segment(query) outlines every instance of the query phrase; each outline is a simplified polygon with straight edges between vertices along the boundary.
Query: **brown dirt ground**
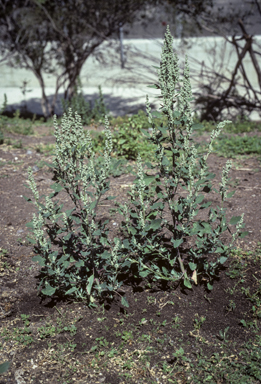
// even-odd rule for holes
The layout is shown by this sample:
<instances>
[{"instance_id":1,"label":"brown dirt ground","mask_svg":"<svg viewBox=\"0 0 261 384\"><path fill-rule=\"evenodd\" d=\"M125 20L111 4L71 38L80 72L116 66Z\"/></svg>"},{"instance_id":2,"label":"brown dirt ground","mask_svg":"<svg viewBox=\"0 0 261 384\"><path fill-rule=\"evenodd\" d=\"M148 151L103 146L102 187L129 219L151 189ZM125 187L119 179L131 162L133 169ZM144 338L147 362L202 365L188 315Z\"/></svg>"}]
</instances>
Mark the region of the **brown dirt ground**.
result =
<instances>
[{"instance_id":1,"label":"brown dirt ground","mask_svg":"<svg viewBox=\"0 0 261 384\"><path fill-rule=\"evenodd\" d=\"M38 189L43 193L49 189L52 176L46 167L39 167L40 160L47 161L51 159L36 151L40 144L55 143L54 136L48 136L48 129L39 127L35 136L24 136L8 134L9 138L22 141L22 148L15 148L5 144L0 146L0 249L8 251L0 261L0 331L9 324L21 325L21 314L30 315L30 331L35 340L40 340L36 329L46 324L48 317L61 318L62 313L70 323L77 321L77 333L74 337L68 332L59 333L56 343L77 343L72 355L79 362L76 371L70 371L69 379L79 384L100 382L109 383L134 383L165 382L163 378L156 380L156 370L137 366L132 378L120 378L118 365L112 362L107 366L95 366L95 358L87 353L93 345L95 338L103 336L112 344L116 338L115 333L125 312L117 299L111 307L105 308L104 323L97 322L97 312L88 308L84 304L60 300L43 299L37 295L36 278L39 268L32 260L33 252L32 246L25 240L29 232L25 224L31 220L34 207L25 201L23 196L32 196L31 191L25 187L28 166L36 166L34 174ZM243 301L236 297L236 311L226 312L229 299L226 289L234 284L222 270L219 281L214 284L214 290L207 294L209 301L205 300L206 291L204 285L194 287L191 291L178 288L174 291L175 297L174 305L167 304L171 291L153 291L145 290L140 287L133 289L126 287L126 295L130 305L127 312L131 317L131 323L138 324L142 317L141 307L147 316L154 318L160 309L160 317L169 323L178 313L182 319L184 336L193 328L193 319L196 313L203 315L207 314L207 320L201 329L204 335L209 341L217 331L230 326L229 336L232 341L246 341L249 335L243 331L237 320L250 312L251 304L247 300ZM12 360L11 368L0 380L0 384L9 383L47 383L65 382L65 368L74 361L66 361L66 354L61 361L50 358L53 350L45 339L38 343L34 343L32 347L5 341L0 337L2 346L0 362ZM233 161L233 167L231 171L231 186L237 191L228 204L228 216L237 216L244 212L246 227L250 234L236 245L248 250L253 249L260 240L261 220L261 170L260 163L255 157ZM111 180L111 194L117 195L117 201L123 201L134 176L125 174ZM226 159L211 154L208 167L220 178L221 171ZM130 340L126 345L124 360L128 358L135 349ZM246 281L253 282L254 267L250 264L245 276ZM120 222L117 215L110 220L110 227L115 231ZM153 332L153 326L147 323L146 332L156 338ZM109 217L108 207L104 206L101 215ZM85 330L93 323L94 327L90 336ZM155 296L154 305L148 303L148 296ZM173 348L169 344L169 349L164 352L167 357ZM151 361L156 363L158 356L154 356ZM3 267L4 261L9 265L9 269ZM259 270L257 276L261 278Z\"/></svg>"}]
</instances>

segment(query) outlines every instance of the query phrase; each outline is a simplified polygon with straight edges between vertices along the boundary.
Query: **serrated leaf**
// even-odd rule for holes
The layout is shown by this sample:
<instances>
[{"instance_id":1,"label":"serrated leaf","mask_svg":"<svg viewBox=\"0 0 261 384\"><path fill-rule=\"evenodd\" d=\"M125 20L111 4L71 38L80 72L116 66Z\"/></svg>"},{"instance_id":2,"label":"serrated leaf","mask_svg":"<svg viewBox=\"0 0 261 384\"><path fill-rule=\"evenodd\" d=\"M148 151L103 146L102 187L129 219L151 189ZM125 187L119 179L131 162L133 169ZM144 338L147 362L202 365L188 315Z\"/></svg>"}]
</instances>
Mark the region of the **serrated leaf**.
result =
<instances>
[{"instance_id":1,"label":"serrated leaf","mask_svg":"<svg viewBox=\"0 0 261 384\"><path fill-rule=\"evenodd\" d=\"M132 235L134 235L138 232L137 231L134 227L130 227L129 230Z\"/></svg>"},{"instance_id":2,"label":"serrated leaf","mask_svg":"<svg viewBox=\"0 0 261 384\"><path fill-rule=\"evenodd\" d=\"M128 308L129 306L129 304L127 300L123 295L121 299L121 304L126 307Z\"/></svg>"},{"instance_id":3,"label":"serrated leaf","mask_svg":"<svg viewBox=\"0 0 261 384\"><path fill-rule=\"evenodd\" d=\"M154 219L156 220L152 220L149 224L149 228L155 230L159 229L161 225L161 219Z\"/></svg>"},{"instance_id":4,"label":"serrated leaf","mask_svg":"<svg viewBox=\"0 0 261 384\"><path fill-rule=\"evenodd\" d=\"M39 255L37 255L33 257L32 260L32 261L37 262L38 262L41 267L44 267L45 266L45 262L44 258Z\"/></svg>"},{"instance_id":5,"label":"serrated leaf","mask_svg":"<svg viewBox=\"0 0 261 384\"><path fill-rule=\"evenodd\" d=\"M235 216L233 217L232 217L229 223L231 225L235 225L241 220L241 216Z\"/></svg>"},{"instance_id":6,"label":"serrated leaf","mask_svg":"<svg viewBox=\"0 0 261 384\"><path fill-rule=\"evenodd\" d=\"M173 243L174 248L178 248L183 242L183 239L179 239L175 240L171 239L172 245Z\"/></svg>"},{"instance_id":7,"label":"serrated leaf","mask_svg":"<svg viewBox=\"0 0 261 384\"><path fill-rule=\"evenodd\" d=\"M52 296L55 293L56 289L56 288L51 287L48 282L47 285L44 289L43 288L41 292L46 295L48 296Z\"/></svg>"}]
</instances>

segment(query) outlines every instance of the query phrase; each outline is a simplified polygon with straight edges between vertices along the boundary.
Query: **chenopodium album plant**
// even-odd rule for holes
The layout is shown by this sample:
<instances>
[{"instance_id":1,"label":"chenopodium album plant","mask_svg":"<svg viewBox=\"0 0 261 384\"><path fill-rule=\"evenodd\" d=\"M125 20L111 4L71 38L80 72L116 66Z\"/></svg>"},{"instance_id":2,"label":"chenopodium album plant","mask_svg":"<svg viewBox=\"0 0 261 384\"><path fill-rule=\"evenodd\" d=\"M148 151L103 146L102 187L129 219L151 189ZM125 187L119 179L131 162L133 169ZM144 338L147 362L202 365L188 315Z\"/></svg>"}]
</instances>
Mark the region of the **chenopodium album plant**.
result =
<instances>
[{"instance_id":1,"label":"chenopodium album plant","mask_svg":"<svg viewBox=\"0 0 261 384\"><path fill-rule=\"evenodd\" d=\"M224 202L234 194L228 192L228 173L232 163L228 161L222 172L222 179L218 190L212 187L212 179L216 176L208 172L207 161L214 141L228 121L218 124L212 133L207 153L200 157L192 140L192 133L195 128L190 105L192 95L187 60L184 67L183 86L179 86L180 82L177 56L173 54L173 38L167 29L159 72L159 82L155 87L161 90L162 106L160 112L152 112L147 99L147 112L152 131L151 135L144 130L155 149L155 161L146 165L151 169L156 169L156 175L146 175L139 155L138 160L138 175L130 193L130 201L118 207L125 219L121 225L121 237L110 240L107 221L98 220L97 209L102 200L114 198L105 194L109 189L109 179L111 167L112 135L105 117L105 132L106 136L102 167L95 166L95 157L90 136L84 134L80 117L77 113L73 117L71 109L63 118L60 129L54 117L56 144L56 151L54 161L50 166L53 170L55 183L50 187L54 190L49 196L39 196L31 168L29 168L29 186L33 193L38 213L33 216L33 221L28 224L32 229L36 255L33 260L38 262L42 268L39 288L44 295L64 294L88 300L90 305L95 305L95 301L118 294L124 275L163 281L182 281L186 287L191 288L193 282L197 283L199 275L208 277L208 288L212 289L214 279L220 266L226 261L232 244L243 228L243 215L230 220L230 225L237 225L230 244L226 245L222 242L222 236L225 231L230 229L226 220ZM73 209L65 210L56 197L61 192L67 193L73 205ZM211 207L211 202L204 202L205 195L214 192L220 195L221 207ZM123 295L122 304L129 305ZM165 241L164 235L168 235L169 241Z\"/></svg>"},{"instance_id":2,"label":"chenopodium album plant","mask_svg":"<svg viewBox=\"0 0 261 384\"><path fill-rule=\"evenodd\" d=\"M32 228L33 236L31 240L37 255L32 258L42 266L39 290L44 294L50 296L57 294L72 295L77 298L89 300L90 305L94 305L95 298L102 298L106 295L111 297L121 284L117 279L118 274L127 264L123 262L118 264L118 252L120 245L120 240L116 238L112 241L108 239L107 221L103 222L97 219L97 208L102 199L112 200L112 196L102 197L109 190L109 177L111 164L112 138L107 117L105 120L105 132L106 138L103 159L103 167L95 167L95 155L92 149L92 142L88 132L84 134L80 116L76 112L74 118L70 109L68 114L63 116L61 127L60 129L54 116L54 122L56 142L56 151L53 163L48 165L53 169L55 182L51 187L54 191L48 196L39 196L31 167L28 171L29 177L29 187L33 193L38 213L27 226ZM54 199L62 190L68 194L73 205L72 209L63 211L63 205ZM122 296L122 304L127 305L126 299ZM85 154L88 161L84 162ZM58 249L54 249L55 244Z\"/></svg>"},{"instance_id":3,"label":"chenopodium album plant","mask_svg":"<svg viewBox=\"0 0 261 384\"><path fill-rule=\"evenodd\" d=\"M181 280L187 288L191 288L193 282L197 284L199 274L208 279L208 289L213 289L213 280L219 268L228 258L231 247L237 236L245 236L248 232L240 233L243 226L243 216L234 217L230 220L229 225L236 225L236 230L232 235L230 244L225 245L222 241L222 236L227 229L231 233L226 218L224 204L225 200L232 197L234 192L228 193L228 175L232 162L228 160L222 172L222 178L218 190L212 187L212 179L216 176L208 171L207 160L212 150L213 143L220 133L222 129L229 121L220 122L212 132L206 155L200 156L191 138L193 130L198 127L193 122L192 110L190 104L192 97L188 63L186 58L183 78L180 82L177 55L173 53L173 39L168 28L165 37L160 66L158 69L159 81L154 87L161 90L162 103L160 111L152 112L147 98L147 111L149 122L152 128L152 135L143 129L143 132L156 147L156 164L147 163L150 169L155 168L159 171L156 176L147 176L143 170L140 157L138 161L138 176L136 182L131 191L131 204L120 205L119 211L126 218L122 223L122 228L125 235L124 245L129 255L129 259L132 265L136 265L136 274L143 277L150 276L156 279L171 281ZM220 195L221 207L211 207L211 202L204 200L206 195L215 192ZM156 118L166 121L167 116L167 126L162 123L156 126L154 122ZM164 240L163 232L171 238L168 245ZM207 214L202 218L204 209ZM178 87L182 81L183 85Z\"/></svg>"}]
</instances>

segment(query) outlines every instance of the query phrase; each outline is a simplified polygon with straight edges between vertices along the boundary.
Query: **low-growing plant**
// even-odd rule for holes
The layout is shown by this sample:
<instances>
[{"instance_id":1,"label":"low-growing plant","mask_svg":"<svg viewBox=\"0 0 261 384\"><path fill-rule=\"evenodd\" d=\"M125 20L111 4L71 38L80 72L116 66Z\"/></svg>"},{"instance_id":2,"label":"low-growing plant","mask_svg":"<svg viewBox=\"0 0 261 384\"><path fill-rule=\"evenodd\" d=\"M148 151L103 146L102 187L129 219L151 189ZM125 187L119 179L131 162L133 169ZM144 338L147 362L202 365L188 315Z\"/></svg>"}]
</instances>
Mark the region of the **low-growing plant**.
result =
<instances>
[{"instance_id":1,"label":"low-growing plant","mask_svg":"<svg viewBox=\"0 0 261 384\"><path fill-rule=\"evenodd\" d=\"M239 155L243 155L256 154L261 155L261 138L258 136L234 136L222 135L214 144L215 151L227 157L234 158Z\"/></svg>"},{"instance_id":2,"label":"low-growing plant","mask_svg":"<svg viewBox=\"0 0 261 384\"><path fill-rule=\"evenodd\" d=\"M90 305L95 305L96 300L113 299L114 295L120 295L119 290L124 280L131 277L164 282L181 282L188 288L192 288L192 283L197 283L201 275L208 278L208 289L212 289L214 280L222 264L227 260L231 246L243 227L243 216L233 217L228 224L236 226L236 230L232 235L231 242L226 246L222 239L225 231L230 229L226 220L224 202L234 194L228 192L228 173L231 167L229 160L224 168L219 189L213 189L212 181L215 176L208 171L207 160L213 148L213 143L227 122L220 123L213 131L207 151L203 157L199 155L191 137L192 133L198 126L194 124L190 104L192 96L187 59L184 67L183 85L180 85L178 59L173 53L173 38L167 28L159 72L159 83L154 86L162 92L162 106L159 112L152 112L147 100L147 111L151 132L142 131L155 148L155 162L146 164L149 169L156 171L156 175L146 174L139 153L137 165L137 177L130 193L129 202L119 206L119 212L124 216L119 237L111 239L107 224L109 220L103 221L97 217L97 210L100 202L114 198L106 194L110 185L109 178L112 164L110 156L113 148L113 140L107 117L105 121L105 144L102 167L95 166L95 155L89 133L84 134L81 119L76 111L74 117L71 109L64 115L60 129L54 117L56 144L55 158L50 166L53 170L55 183L51 187L54 191L48 196L39 196L31 168L29 168L29 187L33 193L38 212L28 226L32 228L34 249L37 254L33 259L42 266L39 289L44 295L71 295L79 299L87 299ZM63 211L63 204L54 198L61 192L67 192L74 208ZM220 195L221 207L211 207L211 202L205 202L205 196L211 192L215 192ZM128 306L126 299L122 296L122 304ZM165 241L163 234L169 235L169 241Z\"/></svg>"}]
</instances>

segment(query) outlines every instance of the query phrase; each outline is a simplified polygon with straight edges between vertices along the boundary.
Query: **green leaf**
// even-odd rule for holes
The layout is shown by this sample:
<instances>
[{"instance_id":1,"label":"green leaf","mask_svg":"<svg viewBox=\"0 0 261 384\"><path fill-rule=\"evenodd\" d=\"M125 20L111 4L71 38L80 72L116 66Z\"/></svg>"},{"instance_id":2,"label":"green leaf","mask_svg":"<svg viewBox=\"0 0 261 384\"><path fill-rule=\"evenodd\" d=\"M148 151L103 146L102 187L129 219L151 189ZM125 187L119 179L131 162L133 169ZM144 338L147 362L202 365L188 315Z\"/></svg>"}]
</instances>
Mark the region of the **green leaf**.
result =
<instances>
[{"instance_id":1,"label":"green leaf","mask_svg":"<svg viewBox=\"0 0 261 384\"><path fill-rule=\"evenodd\" d=\"M52 296L55 293L56 289L56 288L51 287L49 283L47 283L46 287L44 289L43 288L41 292L46 295L48 296Z\"/></svg>"},{"instance_id":2,"label":"green leaf","mask_svg":"<svg viewBox=\"0 0 261 384\"><path fill-rule=\"evenodd\" d=\"M219 260L220 265L221 264L224 264L226 262L227 258L227 257L222 256Z\"/></svg>"},{"instance_id":3,"label":"green leaf","mask_svg":"<svg viewBox=\"0 0 261 384\"><path fill-rule=\"evenodd\" d=\"M94 280L94 275L91 275L88 280L88 285L86 289L87 289L88 296L89 295L90 295L92 287Z\"/></svg>"},{"instance_id":4,"label":"green leaf","mask_svg":"<svg viewBox=\"0 0 261 384\"><path fill-rule=\"evenodd\" d=\"M240 238L244 238L245 236L249 235L249 232L247 231L243 231L245 232L241 232L238 237Z\"/></svg>"},{"instance_id":5,"label":"green leaf","mask_svg":"<svg viewBox=\"0 0 261 384\"><path fill-rule=\"evenodd\" d=\"M129 232L133 235L134 235L138 232L137 231L134 227L130 227L129 230Z\"/></svg>"},{"instance_id":6,"label":"green leaf","mask_svg":"<svg viewBox=\"0 0 261 384\"><path fill-rule=\"evenodd\" d=\"M235 191L234 191L227 193L227 198L231 198L235 193Z\"/></svg>"},{"instance_id":7,"label":"green leaf","mask_svg":"<svg viewBox=\"0 0 261 384\"><path fill-rule=\"evenodd\" d=\"M84 266L84 261L82 260L78 260L80 261L76 262L74 266L77 268L79 268L83 266Z\"/></svg>"},{"instance_id":8,"label":"green leaf","mask_svg":"<svg viewBox=\"0 0 261 384\"><path fill-rule=\"evenodd\" d=\"M195 201L195 204L199 204L204 200L204 196L203 195L199 195L199 197L198 195Z\"/></svg>"},{"instance_id":9,"label":"green leaf","mask_svg":"<svg viewBox=\"0 0 261 384\"><path fill-rule=\"evenodd\" d=\"M155 85L148 85L150 86L146 86L150 88L159 89L159 86Z\"/></svg>"},{"instance_id":10,"label":"green leaf","mask_svg":"<svg viewBox=\"0 0 261 384\"><path fill-rule=\"evenodd\" d=\"M157 128L159 129L159 132L160 130L163 134L167 135L168 132L166 128L162 127Z\"/></svg>"},{"instance_id":11,"label":"green leaf","mask_svg":"<svg viewBox=\"0 0 261 384\"><path fill-rule=\"evenodd\" d=\"M163 274L167 277L169 276L169 273L167 269L163 266L162 269Z\"/></svg>"},{"instance_id":12,"label":"green leaf","mask_svg":"<svg viewBox=\"0 0 261 384\"><path fill-rule=\"evenodd\" d=\"M76 291L77 289L77 287L73 287L64 293L66 294L64 295L68 295Z\"/></svg>"},{"instance_id":13,"label":"green leaf","mask_svg":"<svg viewBox=\"0 0 261 384\"><path fill-rule=\"evenodd\" d=\"M161 219L154 219L156 220L152 220L149 224L149 228L155 230L159 229L161 225Z\"/></svg>"},{"instance_id":14,"label":"green leaf","mask_svg":"<svg viewBox=\"0 0 261 384\"><path fill-rule=\"evenodd\" d=\"M28 198L25 196L22 197L28 202L32 202L32 199Z\"/></svg>"},{"instance_id":15,"label":"green leaf","mask_svg":"<svg viewBox=\"0 0 261 384\"><path fill-rule=\"evenodd\" d=\"M106 200L112 200L116 198L116 196L109 196L104 199Z\"/></svg>"},{"instance_id":16,"label":"green leaf","mask_svg":"<svg viewBox=\"0 0 261 384\"><path fill-rule=\"evenodd\" d=\"M148 270L143 270L145 271L142 271L138 274L142 277L147 277L150 273L150 271Z\"/></svg>"},{"instance_id":17,"label":"green leaf","mask_svg":"<svg viewBox=\"0 0 261 384\"><path fill-rule=\"evenodd\" d=\"M208 283L207 286L208 290L212 290L213 289L213 285L210 283Z\"/></svg>"},{"instance_id":18,"label":"green leaf","mask_svg":"<svg viewBox=\"0 0 261 384\"><path fill-rule=\"evenodd\" d=\"M163 117L162 116L162 114L161 113L157 111L154 111L150 114L152 114L152 116L159 118Z\"/></svg>"},{"instance_id":19,"label":"green leaf","mask_svg":"<svg viewBox=\"0 0 261 384\"><path fill-rule=\"evenodd\" d=\"M32 221L28 223L26 223L26 227L30 228L34 228L33 221Z\"/></svg>"},{"instance_id":20,"label":"green leaf","mask_svg":"<svg viewBox=\"0 0 261 384\"><path fill-rule=\"evenodd\" d=\"M224 251L225 250L221 247L217 247L217 250L216 248L215 253L223 253Z\"/></svg>"},{"instance_id":21,"label":"green leaf","mask_svg":"<svg viewBox=\"0 0 261 384\"><path fill-rule=\"evenodd\" d=\"M231 225L235 225L241 220L241 216L235 216L233 217L232 217L229 223Z\"/></svg>"},{"instance_id":22,"label":"green leaf","mask_svg":"<svg viewBox=\"0 0 261 384\"><path fill-rule=\"evenodd\" d=\"M189 279L185 278L184 280L184 284L187 288L191 289L192 287L191 283L190 283Z\"/></svg>"},{"instance_id":23,"label":"green leaf","mask_svg":"<svg viewBox=\"0 0 261 384\"><path fill-rule=\"evenodd\" d=\"M141 129L141 131L146 137L150 137L151 136L147 130L143 129Z\"/></svg>"},{"instance_id":24,"label":"green leaf","mask_svg":"<svg viewBox=\"0 0 261 384\"><path fill-rule=\"evenodd\" d=\"M121 304L126 307L128 308L129 307L129 303L128 302L124 296L122 296L121 300Z\"/></svg>"},{"instance_id":25,"label":"green leaf","mask_svg":"<svg viewBox=\"0 0 261 384\"><path fill-rule=\"evenodd\" d=\"M163 156L162 163L162 165L169 166L170 164L169 160L168 159L166 156Z\"/></svg>"},{"instance_id":26,"label":"green leaf","mask_svg":"<svg viewBox=\"0 0 261 384\"><path fill-rule=\"evenodd\" d=\"M151 175L145 175L144 178L145 185L147 186L152 182L155 180L155 176Z\"/></svg>"},{"instance_id":27,"label":"green leaf","mask_svg":"<svg viewBox=\"0 0 261 384\"><path fill-rule=\"evenodd\" d=\"M0 374L4 373L9 369L10 363L11 362L6 361L8 362L5 362L1 364L0 365Z\"/></svg>"},{"instance_id":28,"label":"green leaf","mask_svg":"<svg viewBox=\"0 0 261 384\"><path fill-rule=\"evenodd\" d=\"M49 187L52 188L55 192L59 192L64 188L62 186L56 183L53 184Z\"/></svg>"},{"instance_id":29,"label":"green leaf","mask_svg":"<svg viewBox=\"0 0 261 384\"><path fill-rule=\"evenodd\" d=\"M189 266L192 272L193 271L196 269L197 265L194 263L190 262L189 265Z\"/></svg>"},{"instance_id":30,"label":"green leaf","mask_svg":"<svg viewBox=\"0 0 261 384\"><path fill-rule=\"evenodd\" d=\"M70 210L66 210L65 212L67 217L71 217L69 216L71 215L74 210L75 212L75 208L74 208Z\"/></svg>"},{"instance_id":31,"label":"green leaf","mask_svg":"<svg viewBox=\"0 0 261 384\"><path fill-rule=\"evenodd\" d=\"M175 240L171 239L172 245L173 243L174 248L178 248L183 242L183 239L182 238L180 239Z\"/></svg>"},{"instance_id":32,"label":"green leaf","mask_svg":"<svg viewBox=\"0 0 261 384\"><path fill-rule=\"evenodd\" d=\"M193 124L192 127L193 130L202 129L204 126L202 124L198 123L197 124Z\"/></svg>"},{"instance_id":33,"label":"green leaf","mask_svg":"<svg viewBox=\"0 0 261 384\"><path fill-rule=\"evenodd\" d=\"M45 262L44 258L39 255L37 255L33 257L32 260L32 261L37 262L38 262L41 267L44 267L45 266Z\"/></svg>"}]
</instances>

